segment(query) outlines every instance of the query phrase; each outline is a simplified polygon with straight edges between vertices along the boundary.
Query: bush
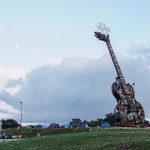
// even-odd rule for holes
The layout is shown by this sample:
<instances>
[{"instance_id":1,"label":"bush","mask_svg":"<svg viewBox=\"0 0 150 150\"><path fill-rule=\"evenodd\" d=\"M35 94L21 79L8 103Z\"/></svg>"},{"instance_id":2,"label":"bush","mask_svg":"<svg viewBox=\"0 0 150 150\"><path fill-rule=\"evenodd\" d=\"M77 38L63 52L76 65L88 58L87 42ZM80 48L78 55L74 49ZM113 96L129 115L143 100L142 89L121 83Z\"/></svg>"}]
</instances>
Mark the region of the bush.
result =
<instances>
[{"instance_id":1,"label":"bush","mask_svg":"<svg viewBox=\"0 0 150 150\"><path fill-rule=\"evenodd\" d=\"M18 123L18 122L12 119L10 119L4 120L3 118L2 123L2 127L3 129L12 128L17 128L19 124Z\"/></svg>"},{"instance_id":2,"label":"bush","mask_svg":"<svg viewBox=\"0 0 150 150\"><path fill-rule=\"evenodd\" d=\"M90 129L76 128L71 128L67 129L61 128L56 128L52 129L50 128L44 129L32 128L28 129L22 128L22 129L17 131L17 129L4 129L3 128L2 133L6 133L5 134L10 136L19 134L23 135L23 137L29 137L27 138L32 137L38 136L37 135L37 133L41 133L39 134L43 136L54 134L69 133L84 132L88 132L89 130Z\"/></svg>"}]
</instances>

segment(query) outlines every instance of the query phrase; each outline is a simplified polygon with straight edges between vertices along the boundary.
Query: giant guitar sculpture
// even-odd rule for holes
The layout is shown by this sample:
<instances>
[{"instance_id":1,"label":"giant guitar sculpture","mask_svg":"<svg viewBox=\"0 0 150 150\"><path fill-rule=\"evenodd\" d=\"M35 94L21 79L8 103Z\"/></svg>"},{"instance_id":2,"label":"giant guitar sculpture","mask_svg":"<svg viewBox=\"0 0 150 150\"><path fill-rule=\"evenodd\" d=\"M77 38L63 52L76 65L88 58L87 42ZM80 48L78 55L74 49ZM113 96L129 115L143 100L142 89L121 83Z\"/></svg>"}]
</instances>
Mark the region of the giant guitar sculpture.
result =
<instances>
[{"instance_id":1,"label":"giant guitar sculpture","mask_svg":"<svg viewBox=\"0 0 150 150\"><path fill-rule=\"evenodd\" d=\"M127 83L126 82L120 67L114 52L110 43L109 34L108 36L108 31L110 32L109 28L103 23L99 23L98 29L102 30L100 31L102 32L94 32L96 37L97 38L102 41L106 42L106 44L107 46L117 74L116 80L112 85L112 92L117 101L117 103L116 107L114 111L115 113L118 117L118 124L119 126L130 127L143 127L144 119L145 121L145 116L144 111L142 106L135 98L135 94L133 86L131 84Z\"/></svg>"}]
</instances>

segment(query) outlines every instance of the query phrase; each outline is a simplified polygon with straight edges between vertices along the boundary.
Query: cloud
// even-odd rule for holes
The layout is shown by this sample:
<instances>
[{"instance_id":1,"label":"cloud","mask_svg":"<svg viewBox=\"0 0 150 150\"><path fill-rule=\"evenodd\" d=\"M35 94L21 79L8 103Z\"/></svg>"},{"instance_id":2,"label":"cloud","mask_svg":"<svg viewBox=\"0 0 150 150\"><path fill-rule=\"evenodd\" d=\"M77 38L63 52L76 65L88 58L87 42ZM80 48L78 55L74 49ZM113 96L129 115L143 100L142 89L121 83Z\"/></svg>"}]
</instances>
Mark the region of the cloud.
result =
<instances>
[{"instance_id":1,"label":"cloud","mask_svg":"<svg viewBox=\"0 0 150 150\"><path fill-rule=\"evenodd\" d=\"M9 92L3 91L0 94L0 99L6 102L11 105L15 108L19 110L19 100L23 101L23 122L41 122L47 120L47 122L53 122L64 123L69 121L73 118L79 117L79 118L88 120L95 119L102 117L107 113L112 112L116 105L116 101L111 92L111 84L115 81L116 73L108 53L97 59L81 58L73 58L65 59L58 65L49 65L38 68L33 70L26 75L25 80L18 79L14 80L9 80L7 83L7 88L12 88L19 84L20 88L18 92L14 95L10 94ZM150 61L147 56L149 52L147 49L147 52L143 52L142 55L143 59L140 58L142 52L133 53L129 55L120 54L119 61L126 80L132 83L135 82L136 97L138 101L142 104L145 110L147 118L150 118L150 105L149 101L150 95L149 91L150 87L150 71L149 67L150 65ZM18 98L16 101L16 96Z\"/></svg>"},{"instance_id":2,"label":"cloud","mask_svg":"<svg viewBox=\"0 0 150 150\"><path fill-rule=\"evenodd\" d=\"M19 110L15 109L14 107L9 104L5 102L0 100L0 119L13 118L14 118L14 116L19 114Z\"/></svg>"},{"instance_id":3,"label":"cloud","mask_svg":"<svg viewBox=\"0 0 150 150\"><path fill-rule=\"evenodd\" d=\"M110 77L106 78L108 72L111 73L111 71L106 72L102 75L103 70L106 70L107 67L103 68L101 63L102 59L97 59L93 60L85 58L70 58L72 59L67 59L63 61L60 65L51 65L39 68L31 72L26 76L26 80L20 91L17 96L22 98L24 107L27 113L23 116L28 118L25 119L31 122L33 117L35 121L40 121L46 119L50 121L64 122L65 120L68 121L74 117L79 117L83 119L89 119L96 118L103 115L109 111L114 111L109 109L109 107L114 104L115 104L115 100L108 100L112 98L110 88L111 84L106 81L109 81ZM99 85L108 85L108 90L105 94L105 87ZM106 108L102 106L105 102L109 103ZM108 94L109 99L104 98ZM95 108L95 113L91 113Z\"/></svg>"},{"instance_id":4,"label":"cloud","mask_svg":"<svg viewBox=\"0 0 150 150\"><path fill-rule=\"evenodd\" d=\"M129 47L128 54L129 55L136 58L141 59L144 61L145 61L150 64L150 60L149 62L150 56L150 46L148 45L132 45L130 49Z\"/></svg>"},{"instance_id":5,"label":"cloud","mask_svg":"<svg viewBox=\"0 0 150 150\"><path fill-rule=\"evenodd\" d=\"M14 108L10 105L5 102L4 102L0 100L0 110L3 111L13 113L18 113L19 111Z\"/></svg>"},{"instance_id":6,"label":"cloud","mask_svg":"<svg viewBox=\"0 0 150 150\"><path fill-rule=\"evenodd\" d=\"M5 88L13 88L11 87L15 88L14 87L19 85L19 87L22 83L23 85L23 79L21 78L17 79L8 79L5 85Z\"/></svg>"},{"instance_id":7,"label":"cloud","mask_svg":"<svg viewBox=\"0 0 150 150\"><path fill-rule=\"evenodd\" d=\"M14 95L20 90L21 86L22 84L23 86L23 78L18 78L20 79L8 79L4 86L5 91L6 91L12 94L13 95Z\"/></svg>"},{"instance_id":8,"label":"cloud","mask_svg":"<svg viewBox=\"0 0 150 150\"><path fill-rule=\"evenodd\" d=\"M7 92L8 91L12 94L16 93L18 91L18 87L15 87L13 90L10 86L10 84L14 84L14 83L19 81L20 79L18 78L22 77L20 78L24 78L24 77L28 71L28 70L22 67L12 66L13 65L6 66L2 66L1 64L0 69L0 91L3 92L3 90L7 88Z\"/></svg>"}]
</instances>

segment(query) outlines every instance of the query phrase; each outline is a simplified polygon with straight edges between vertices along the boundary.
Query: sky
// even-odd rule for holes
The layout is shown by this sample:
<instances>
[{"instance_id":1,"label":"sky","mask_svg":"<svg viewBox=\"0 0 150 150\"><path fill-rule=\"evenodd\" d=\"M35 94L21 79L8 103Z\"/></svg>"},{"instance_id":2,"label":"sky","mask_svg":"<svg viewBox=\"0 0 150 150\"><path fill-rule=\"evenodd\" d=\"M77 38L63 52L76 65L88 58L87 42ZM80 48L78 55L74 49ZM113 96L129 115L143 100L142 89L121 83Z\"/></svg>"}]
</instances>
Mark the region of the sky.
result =
<instances>
[{"instance_id":1,"label":"sky","mask_svg":"<svg viewBox=\"0 0 150 150\"><path fill-rule=\"evenodd\" d=\"M49 122L67 123L73 118L79 118L89 120L96 119L104 116L105 114L113 111L116 105L116 101L111 92L111 84L115 81L116 73L107 49L105 43L98 41L94 36L94 31L97 31L97 26L99 22L105 22L111 31L110 35L111 43L118 59L126 80L131 83L135 82L136 94L137 100L143 105L147 119L150 119L150 104L149 100L150 96L149 92L150 70L150 29L149 31L150 21L149 17L150 11L150 1L146 0L121 0L91 0L78 0L74 1L68 0L6 0L4 1L0 0L0 118L13 118L18 121L20 120L20 101L23 101L23 122Z\"/></svg>"}]
</instances>

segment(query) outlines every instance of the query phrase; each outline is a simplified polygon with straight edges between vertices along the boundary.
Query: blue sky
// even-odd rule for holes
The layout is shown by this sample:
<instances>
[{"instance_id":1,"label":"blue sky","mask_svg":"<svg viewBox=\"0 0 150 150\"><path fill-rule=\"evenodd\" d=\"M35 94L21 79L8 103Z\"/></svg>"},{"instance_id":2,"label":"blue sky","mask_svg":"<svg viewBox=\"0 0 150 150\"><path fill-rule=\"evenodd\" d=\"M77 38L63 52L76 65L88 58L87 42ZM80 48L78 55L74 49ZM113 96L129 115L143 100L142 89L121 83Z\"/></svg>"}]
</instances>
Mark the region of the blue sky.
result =
<instances>
[{"instance_id":1,"label":"blue sky","mask_svg":"<svg viewBox=\"0 0 150 150\"><path fill-rule=\"evenodd\" d=\"M149 95L143 96L140 92L140 86L143 84L138 80L140 77L134 77L139 70L139 75L142 75L142 65L149 69L150 64L149 60L150 34L150 21L149 17L150 11L150 1L146 0L126 0L122 1L118 0L78 0L74 1L68 0L8 0L4 1L0 0L0 78L0 86L1 92L0 96L3 106L6 103L16 114L19 109L16 105L16 101L12 101L15 97L19 97L24 100L25 110L26 116L25 121L31 121L30 115L26 112L34 108L29 108L29 104L33 99L37 100L37 110L38 110L43 96L45 99L45 103L49 105L52 103L55 106L56 101L59 105L59 98L54 94L55 103L51 102L48 103L49 93L53 93L50 84L56 84L54 88L59 89L59 93L63 104L63 99L67 99L65 102L70 98L74 99L69 104L64 105L62 111L55 113L58 114L67 114L64 108L71 114L65 116L63 121L69 119L74 116L90 119L94 117L102 116L110 110L110 111L114 109L115 101L109 104L109 109L103 110L100 115L99 108L95 109L95 115L91 115L85 109L85 115L79 115L79 113L71 113L69 107L74 106L75 102L84 99L88 99L86 94L76 95L76 92L81 90L83 92L88 93L92 90L89 86L95 86L95 92L91 98L95 100L95 103L101 105L98 100L105 96L98 93L98 90L107 91L113 81L115 76L115 72L107 50L105 44L98 41L94 36L93 32L97 30L97 26L98 22L105 22L106 24L111 30L110 36L112 45L118 57L119 61L128 80L140 82L136 89L139 89L139 98L144 99L148 99ZM89 73L85 82L86 87L70 82L71 79L77 81L79 84L82 80L82 76L85 72ZM71 89L72 84L74 87L71 95L63 95L61 92L60 82L64 85L64 89ZM101 83L99 77L103 78L108 72L110 75L104 89L100 88ZM42 116L48 119L46 116L49 114L48 109L42 109ZM68 80L64 77L58 84L57 80L60 73L63 77L67 73ZM41 98L36 97L42 87L45 91ZM36 79L40 80L39 89L33 88L38 81ZM109 95L106 99L112 98L111 91L110 91L105 95ZM147 75L145 78L145 86L148 87L147 82L149 79ZM92 102L89 100L83 100L87 106ZM89 63L91 63L96 67L92 70L91 64L88 68ZM9 116L10 112L5 112L5 116ZM147 113L147 118L150 118L150 112ZM80 109L82 110L84 106L81 103ZM88 72L93 70L93 76ZM147 101L143 101L145 106L147 106ZM56 117L56 121L59 121L60 117ZM75 78L76 73L78 74L78 79ZM56 78L52 77L50 79L50 75L57 77ZM132 69L136 67L138 71ZM43 76L46 80L41 80ZM150 72L147 68L147 74ZM93 111L95 106L93 102ZM66 88L65 82L68 83ZM58 64L58 68L54 66ZM78 67L79 71L75 71ZM33 120L37 122L41 120ZM18 119L18 116L13 115ZM37 113L35 109L35 114Z\"/></svg>"},{"instance_id":2,"label":"blue sky","mask_svg":"<svg viewBox=\"0 0 150 150\"><path fill-rule=\"evenodd\" d=\"M149 6L150 2L137 0L129 1L130 0L124 1L115 0L106 1L96 0L92 1L88 0L78 1L80 0L74 1L65 0L59 1L46 0L42 1L38 0L24 1L15 0L13 1L5 1L1 2L0 9L1 14L0 19L0 29L1 33L0 37L1 45L0 43L1 55L1 64L7 64L18 65L18 63L23 66L29 68L36 67L40 65L49 63L50 59L53 58L61 59L65 57L84 56L97 57L100 51L96 41L93 36L93 31L95 31L98 21L105 22L109 26L111 30L111 34L113 45L116 50L124 50L131 45L149 44L149 38L150 32L148 29L150 25L150 20L148 14L150 14ZM15 45L17 45L19 49L14 49ZM34 60L32 58L35 56L38 58ZM28 62L25 60L28 59Z\"/></svg>"}]
</instances>

